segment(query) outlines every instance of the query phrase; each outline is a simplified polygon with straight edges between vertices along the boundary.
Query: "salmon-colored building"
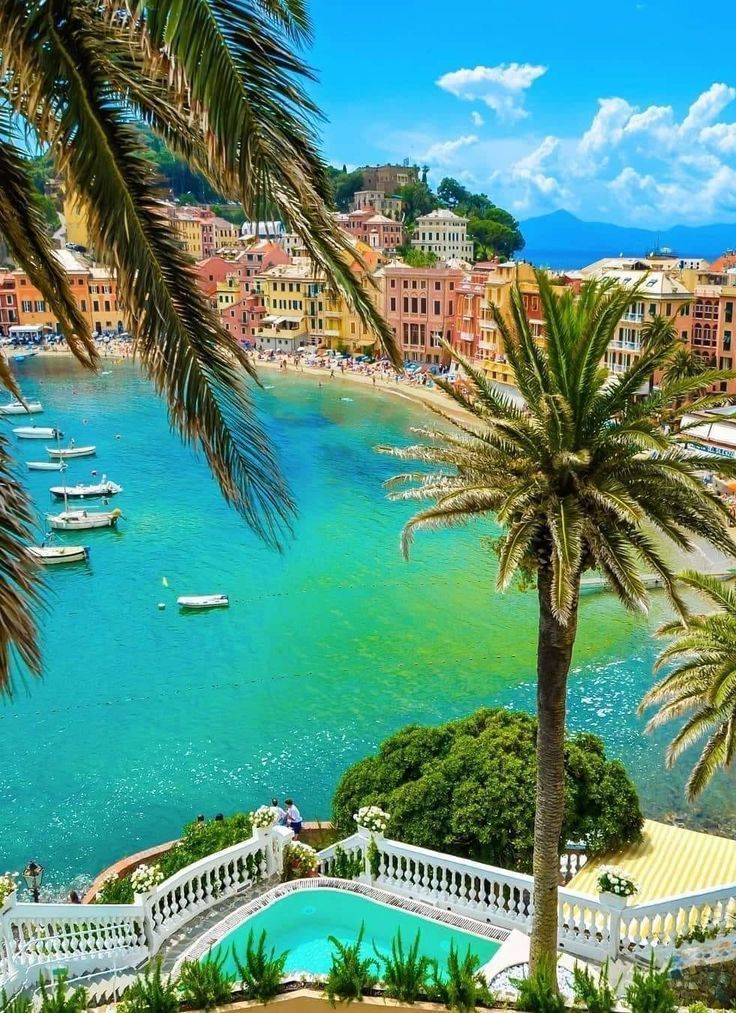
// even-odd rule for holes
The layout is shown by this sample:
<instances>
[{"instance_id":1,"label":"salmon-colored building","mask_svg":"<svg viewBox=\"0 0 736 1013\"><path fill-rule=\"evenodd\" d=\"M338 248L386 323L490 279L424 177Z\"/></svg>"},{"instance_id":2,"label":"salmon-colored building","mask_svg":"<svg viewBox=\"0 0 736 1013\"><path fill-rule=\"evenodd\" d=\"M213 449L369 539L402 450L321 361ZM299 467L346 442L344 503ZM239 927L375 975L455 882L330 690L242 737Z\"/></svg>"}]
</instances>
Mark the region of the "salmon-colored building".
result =
<instances>
[{"instance_id":1,"label":"salmon-colored building","mask_svg":"<svg viewBox=\"0 0 736 1013\"><path fill-rule=\"evenodd\" d=\"M9 332L9 327L19 323L15 279L12 273L8 271L0 271L0 335L7 336Z\"/></svg>"},{"instance_id":2,"label":"salmon-colored building","mask_svg":"<svg viewBox=\"0 0 736 1013\"><path fill-rule=\"evenodd\" d=\"M337 218L338 224L354 238L367 244L372 249L388 253L392 253L404 243L406 236L404 226L400 223L370 208L363 208L347 214L339 214Z\"/></svg>"},{"instance_id":3,"label":"salmon-colored building","mask_svg":"<svg viewBox=\"0 0 736 1013\"><path fill-rule=\"evenodd\" d=\"M459 286L463 280L463 272L458 268L442 266L414 268L398 263L390 263L382 269L383 300L385 318L394 331L405 360L437 365L449 361L449 354L442 348L441 339L452 340Z\"/></svg>"}]
</instances>

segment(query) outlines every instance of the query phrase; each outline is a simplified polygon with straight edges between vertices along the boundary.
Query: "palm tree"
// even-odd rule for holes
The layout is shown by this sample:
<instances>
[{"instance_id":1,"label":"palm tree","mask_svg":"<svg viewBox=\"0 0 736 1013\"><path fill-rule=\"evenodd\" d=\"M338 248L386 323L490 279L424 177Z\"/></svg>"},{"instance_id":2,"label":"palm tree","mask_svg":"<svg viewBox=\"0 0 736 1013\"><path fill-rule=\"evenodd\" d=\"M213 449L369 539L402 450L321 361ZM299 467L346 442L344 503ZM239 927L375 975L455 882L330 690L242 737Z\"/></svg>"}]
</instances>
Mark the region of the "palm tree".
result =
<instances>
[{"instance_id":1,"label":"palm tree","mask_svg":"<svg viewBox=\"0 0 736 1013\"><path fill-rule=\"evenodd\" d=\"M732 555L736 552L727 530L727 509L698 479L698 471L710 466L708 457L686 454L660 426L661 418L678 418L677 400L711 386L722 374L712 371L668 385L636 401L633 396L667 360L668 346L650 348L625 372L611 379L600 364L620 319L639 293L608 283L586 283L578 299L570 292L557 294L544 273L537 276L545 324L546 349L536 345L518 288L512 293L510 322L493 310L525 406L519 406L460 356L456 356L467 376L465 391L440 383L447 394L471 416L466 423L439 412L449 429L418 429L423 442L403 448L379 448L385 453L432 468L399 475L390 481L392 499L430 502L403 527L402 548L407 557L416 531L464 525L476 518L494 519L499 526L497 587L502 591L519 575L536 582L539 613L537 661L537 777L533 867L534 881L531 962L535 966L556 956L560 834L564 807L564 738L567 679L576 636L581 575L597 570L627 608L645 610L648 595L638 569L657 573L678 613L686 611L673 573L658 543L661 537L687 552L694 534ZM714 395L704 395L693 402L700 407L717 402ZM736 463L728 462L725 470L736 475Z\"/></svg>"},{"instance_id":2,"label":"palm tree","mask_svg":"<svg viewBox=\"0 0 736 1013\"><path fill-rule=\"evenodd\" d=\"M117 273L119 291L134 338L137 358L167 403L172 427L204 453L225 497L266 542L277 547L290 527L294 506L251 403L248 381L257 379L249 358L221 325L196 285L191 262L178 246L167 223L158 182L135 125L143 122L221 195L239 200L250 218L257 218L262 207L275 207L288 227L299 234L313 260L397 359L392 335L349 268L355 257L330 213L327 169L317 150L313 124L317 111L301 84L312 75L296 51L310 35L302 0L5 0L0 5L0 234L13 258L43 295L78 361L94 369L98 360L89 329L72 296L63 270L53 255L24 153L35 148L47 153L86 218L94 249ZM0 470L7 479L2 491L3 534L0 543L0 693L11 691L11 655L18 650L34 675L41 671L36 636L28 608L40 585L23 552L31 521L28 503L11 469L7 445L0 441ZM20 394L7 363L0 356L0 384Z\"/></svg>"},{"instance_id":3,"label":"palm tree","mask_svg":"<svg viewBox=\"0 0 736 1013\"><path fill-rule=\"evenodd\" d=\"M693 767L686 786L687 797L691 802L703 791L718 770L732 765L736 751L736 590L724 586L718 579L689 570L681 578L686 585L703 595L717 610L709 615L689 615L663 625L657 635L674 638L657 659L656 670L674 662L674 668L645 695L639 710L654 706L660 708L647 724L648 731L680 718L686 719L668 747L666 758L667 766L672 767L681 754L692 745L706 739L699 757Z\"/></svg>"},{"instance_id":4,"label":"palm tree","mask_svg":"<svg viewBox=\"0 0 736 1013\"><path fill-rule=\"evenodd\" d=\"M675 349L669 358L663 371L663 382L668 383L676 382L682 379L695 376L708 367L702 356L692 349L683 346Z\"/></svg>"}]
</instances>

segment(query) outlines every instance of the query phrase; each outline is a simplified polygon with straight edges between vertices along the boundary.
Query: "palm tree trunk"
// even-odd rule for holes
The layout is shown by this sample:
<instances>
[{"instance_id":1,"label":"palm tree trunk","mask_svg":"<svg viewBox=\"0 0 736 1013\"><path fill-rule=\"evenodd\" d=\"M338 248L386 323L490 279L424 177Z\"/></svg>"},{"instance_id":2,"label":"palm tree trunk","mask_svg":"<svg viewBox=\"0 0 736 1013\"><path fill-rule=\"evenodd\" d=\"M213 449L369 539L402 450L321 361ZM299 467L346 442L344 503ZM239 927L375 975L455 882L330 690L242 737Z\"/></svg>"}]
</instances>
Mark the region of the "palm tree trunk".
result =
<instances>
[{"instance_id":1,"label":"palm tree trunk","mask_svg":"<svg viewBox=\"0 0 736 1013\"><path fill-rule=\"evenodd\" d=\"M580 577L576 578L574 605L568 625L563 626L555 619L552 609L552 571L550 565L541 565L538 571L539 627L537 662L537 711L538 715L536 804L534 829L533 888L534 912L531 940L530 963L532 971L542 963L555 960L557 951L559 862L561 830L564 812L564 746L567 679L576 633Z\"/></svg>"}]
</instances>

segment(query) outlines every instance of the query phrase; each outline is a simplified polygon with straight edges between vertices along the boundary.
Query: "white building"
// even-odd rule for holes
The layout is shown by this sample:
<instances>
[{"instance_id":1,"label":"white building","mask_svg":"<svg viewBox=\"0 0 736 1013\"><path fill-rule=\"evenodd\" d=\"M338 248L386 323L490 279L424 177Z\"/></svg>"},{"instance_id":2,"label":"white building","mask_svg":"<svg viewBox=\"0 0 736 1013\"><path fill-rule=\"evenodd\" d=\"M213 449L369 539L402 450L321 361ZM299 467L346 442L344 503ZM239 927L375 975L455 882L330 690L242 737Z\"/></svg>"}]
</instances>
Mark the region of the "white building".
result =
<instances>
[{"instance_id":1,"label":"white building","mask_svg":"<svg viewBox=\"0 0 736 1013\"><path fill-rule=\"evenodd\" d=\"M428 214L417 218L411 244L422 251L434 253L441 262L451 259L473 262L473 242L467 238L467 220L446 209L436 209Z\"/></svg>"}]
</instances>

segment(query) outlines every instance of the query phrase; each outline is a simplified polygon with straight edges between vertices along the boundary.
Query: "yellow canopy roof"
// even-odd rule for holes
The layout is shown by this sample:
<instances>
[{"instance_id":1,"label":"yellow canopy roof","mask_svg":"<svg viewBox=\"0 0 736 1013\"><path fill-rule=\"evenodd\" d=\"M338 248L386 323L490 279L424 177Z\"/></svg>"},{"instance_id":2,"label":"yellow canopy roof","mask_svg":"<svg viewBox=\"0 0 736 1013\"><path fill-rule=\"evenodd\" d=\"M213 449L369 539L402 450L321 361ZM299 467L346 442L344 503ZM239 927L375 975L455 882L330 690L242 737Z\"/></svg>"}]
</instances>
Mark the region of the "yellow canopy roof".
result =
<instances>
[{"instance_id":1,"label":"yellow canopy roof","mask_svg":"<svg viewBox=\"0 0 736 1013\"><path fill-rule=\"evenodd\" d=\"M623 868L637 883L639 891L630 903L639 903L729 884L736 883L736 841L649 820L645 820L641 840L617 853L590 860L573 878L568 885L570 889L592 896L597 896L596 880L602 866L613 865Z\"/></svg>"}]
</instances>

